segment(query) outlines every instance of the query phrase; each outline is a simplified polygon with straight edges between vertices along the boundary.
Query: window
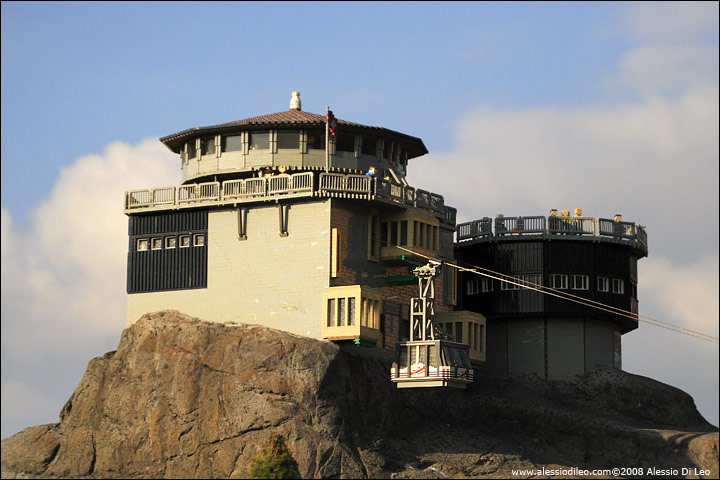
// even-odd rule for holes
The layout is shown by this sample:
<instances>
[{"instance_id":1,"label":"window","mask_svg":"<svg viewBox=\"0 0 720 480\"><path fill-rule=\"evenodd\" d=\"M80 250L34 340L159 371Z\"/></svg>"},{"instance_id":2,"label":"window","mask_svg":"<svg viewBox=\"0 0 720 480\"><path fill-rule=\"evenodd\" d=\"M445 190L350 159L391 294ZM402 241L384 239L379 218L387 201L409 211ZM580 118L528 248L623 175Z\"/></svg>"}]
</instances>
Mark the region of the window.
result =
<instances>
[{"instance_id":1,"label":"window","mask_svg":"<svg viewBox=\"0 0 720 480\"><path fill-rule=\"evenodd\" d=\"M377 148L377 141L373 138L363 137L362 141L363 141L361 152L362 154L367 155L376 156Z\"/></svg>"},{"instance_id":2,"label":"window","mask_svg":"<svg viewBox=\"0 0 720 480\"><path fill-rule=\"evenodd\" d=\"M466 282L466 291L468 295L476 294L479 293L479 282L477 279L473 279Z\"/></svg>"},{"instance_id":3,"label":"window","mask_svg":"<svg viewBox=\"0 0 720 480\"><path fill-rule=\"evenodd\" d=\"M346 311L345 307L346 303L346 299L344 298L339 298L338 301L338 326L344 326L345 324Z\"/></svg>"},{"instance_id":4,"label":"window","mask_svg":"<svg viewBox=\"0 0 720 480\"><path fill-rule=\"evenodd\" d=\"M610 284L609 279L608 277L601 276L597 276L597 290L603 292L609 292L610 288Z\"/></svg>"},{"instance_id":5,"label":"window","mask_svg":"<svg viewBox=\"0 0 720 480\"><path fill-rule=\"evenodd\" d=\"M222 137L222 151L225 152L238 151L242 151L242 135L238 134L239 135L230 135Z\"/></svg>"},{"instance_id":6,"label":"window","mask_svg":"<svg viewBox=\"0 0 720 480\"><path fill-rule=\"evenodd\" d=\"M163 238L153 238L151 241L151 246L152 250L158 250L162 249L163 242Z\"/></svg>"},{"instance_id":7,"label":"window","mask_svg":"<svg viewBox=\"0 0 720 480\"><path fill-rule=\"evenodd\" d=\"M214 154L215 152L215 137L209 137L201 139L201 155Z\"/></svg>"},{"instance_id":8,"label":"window","mask_svg":"<svg viewBox=\"0 0 720 480\"><path fill-rule=\"evenodd\" d=\"M455 322L455 341L459 343L463 343L463 333L462 322Z\"/></svg>"},{"instance_id":9,"label":"window","mask_svg":"<svg viewBox=\"0 0 720 480\"><path fill-rule=\"evenodd\" d=\"M169 237L165 237L165 248L168 249L172 249L176 248L177 244L177 237L171 236Z\"/></svg>"},{"instance_id":10,"label":"window","mask_svg":"<svg viewBox=\"0 0 720 480\"><path fill-rule=\"evenodd\" d=\"M407 246L408 244L408 221L404 220L400 222L400 243L398 243L402 246Z\"/></svg>"},{"instance_id":11,"label":"window","mask_svg":"<svg viewBox=\"0 0 720 480\"><path fill-rule=\"evenodd\" d=\"M389 231L388 226L388 222L382 222L381 227L381 247L387 247L388 245L388 233Z\"/></svg>"},{"instance_id":12,"label":"window","mask_svg":"<svg viewBox=\"0 0 720 480\"><path fill-rule=\"evenodd\" d=\"M612 279L612 292L616 294L624 294L624 281L621 279Z\"/></svg>"},{"instance_id":13,"label":"window","mask_svg":"<svg viewBox=\"0 0 720 480\"><path fill-rule=\"evenodd\" d=\"M188 235L182 235L179 237L180 243L180 248L185 248L190 247L190 236Z\"/></svg>"},{"instance_id":14,"label":"window","mask_svg":"<svg viewBox=\"0 0 720 480\"><path fill-rule=\"evenodd\" d=\"M138 239L137 241L136 250L139 251L147 251L148 249L148 239Z\"/></svg>"},{"instance_id":15,"label":"window","mask_svg":"<svg viewBox=\"0 0 720 480\"><path fill-rule=\"evenodd\" d=\"M398 245L398 221L394 221L390 223L390 246L394 246Z\"/></svg>"},{"instance_id":16,"label":"window","mask_svg":"<svg viewBox=\"0 0 720 480\"><path fill-rule=\"evenodd\" d=\"M493 280L490 278L485 277L481 279L481 286L482 292L488 292L493 291Z\"/></svg>"},{"instance_id":17,"label":"window","mask_svg":"<svg viewBox=\"0 0 720 480\"><path fill-rule=\"evenodd\" d=\"M307 134L307 150L316 149L325 149L325 144L326 144L324 132L318 131L309 131Z\"/></svg>"},{"instance_id":18,"label":"window","mask_svg":"<svg viewBox=\"0 0 720 480\"><path fill-rule=\"evenodd\" d=\"M381 310L381 295L373 290L357 286L351 286L331 287L322 294L326 309L324 323L324 328L349 327L368 327L378 330ZM338 332L334 333L330 332L330 337L338 334L345 335L348 333Z\"/></svg>"},{"instance_id":19,"label":"window","mask_svg":"<svg viewBox=\"0 0 720 480\"><path fill-rule=\"evenodd\" d=\"M348 300L348 320L347 325L351 326L355 325L355 310L356 298L354 297L349 297Z\"/></svg>"},{"instance_id":20,"label":"window","mask_svg":"<svg viewBox=\"0 0 720 480\"><path fill-rule=\"evenodd\" d=\"M190 159L195 157L196 155L196 142L194 139L186 143L187 149L187 158Z\"/></svg>"},{"instance_id":21,"label":"window","mask_svg":"<svg viewBox=\"0 0 720 480\"><path fill-rule=\"evenodd\" d=\"M293 149L298 150L300 145L300 131L277 131L277 149Z\"/></svg>"},{"instance_id":22,"label":"window","mask_svg":"<svg viewBox=\"0 0 720 480\"><path fill-rule=\"evenodd\" d=\"M382 157L384 159L388 159L390 155L392 147L392 144L389 142L384 142L384 145Z\"/></svg>"},{"instance_id":23,"label":"window","mask_svg":"<svg viewBox=\"0 0 720 480\"><path fill-rule=\"evenodd\" d=\"M521 278L526 285L530 287L536 288L538 286L542 285L542 279L540 274L525 274L527 275L522 275Z\"/></svg>"},{"instance_id":24,"label":"window","mask_svg":"<svg viewBox=\"0 0 720 480\"><path fill-rule=\"evenodd\" d=\"M379 235L380 225L379 216L373 214L368 217L368 260L375 261L379 261L379 242L380 238Z\"/></svg>"},{"instance_id":25,"label":"window","mask_svg":"<svg viewBox=\"0 0 720 480\"><path fill-rule=\"evenodd\" d=\"M336 299L328 299L328 303L327 304L328 308L327 317L327 326L330 327L335 326L335 318L336 308L335 310Z\"/></svg>"},{"instance_id":26,"label":"window","mask_svg":"<svg viewBox=\"0 0 720 480\"><path fill-rule=\"evenodd\" d=\"M336 150L341 151L350 152L354 152L354 135L337 135L336 140Z\"/></svg>"},{"instance_id":27,"label":"window","mask_svg":"<svg viewBox=\"0 0 720 480\"><path fill-rule=\"evenodd\" d=\"M589 277L586 275L573 275L572 278L573 282L572 283L572 289L577 290L589 290Z\"/></svg>"},{"instance_id":28,"label":"window","mask_svg":"<svg viewBox=\"0 0 720 480\"><path fill-rule=\"evenodd\" d=\"M501 281L501 290L519 290L520 286L515 283L510 283L507 281ZM505 279L511 282L517 282L517 278L509 277Z\"/></svg>"},{"instance_id":29,"label":"window","mask_svg":"<svg viewBox=\"0 0 720 480\"><path fill-rule=\"evenodd\" d=\"M269 137L269 131L259 131L257 132L251 132L249 142L249 149L252 150L269 149L270 142Z\"/></svg>"},{"instance_id":30,"label":"window","mask_svg":"<svg viewBox=\"0 0 720 480\"><path fill-rule=\"evenodd\" d=\"M204 234L195 234L194 237L194 246L196 247L200 247L205 245L205 238Z\"/></svg>"},{"instance_id":31,"label":"window","mask_svg":"<svg viewBox=\"0 0 720 480\"><path fill-rule=\"evenodd\" d=\"M550 287L557 289L568 289L568 275L564 274L550 274Z\"/></svg>"}]
</instances>

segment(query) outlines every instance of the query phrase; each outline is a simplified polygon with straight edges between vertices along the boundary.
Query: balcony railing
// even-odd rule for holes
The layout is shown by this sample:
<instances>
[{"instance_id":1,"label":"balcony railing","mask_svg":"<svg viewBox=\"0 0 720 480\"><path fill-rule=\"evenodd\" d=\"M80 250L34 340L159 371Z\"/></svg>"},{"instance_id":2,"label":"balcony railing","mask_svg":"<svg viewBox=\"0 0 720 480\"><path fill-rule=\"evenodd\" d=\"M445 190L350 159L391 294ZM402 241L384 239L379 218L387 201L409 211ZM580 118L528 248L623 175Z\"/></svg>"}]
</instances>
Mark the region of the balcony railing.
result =
<instances>
[{"instance_id":1,"label":"balcony railing","mask_svg":"<svg viewBox=\"0 0 720 480\"><path fill-rule=\"evenodd\" d=\"M456 218L456 209L444 205L444 198L440 195L408 186L398 184L388 180L362 175L323 172L316 176L315 172L304 172L289 175L285 174L265 177L222 181L130 191L125 193L125 211L171 206L184 207L199 203L214 203L219 204L249 202L301 196L317 196L377 200L406 205L433 211L446 223L454 225Z\"/></svg>"},{"instance_id":2,"label":"balcony railing","mask_svg":"<svg viewBox=\"0 0 720 480\"><path fill-rule=\"evenodd\" d=\"M543 234L581 236L595 236L618 239L636 243L647 251L647 234L643 226L633 223L601 218L597 219L591 217L537 216L519 217L498 217L493 220L487 217L457 225L457 241L461 242L473 239L493 237L539 235Z\"/></svg>"}]
</instances>

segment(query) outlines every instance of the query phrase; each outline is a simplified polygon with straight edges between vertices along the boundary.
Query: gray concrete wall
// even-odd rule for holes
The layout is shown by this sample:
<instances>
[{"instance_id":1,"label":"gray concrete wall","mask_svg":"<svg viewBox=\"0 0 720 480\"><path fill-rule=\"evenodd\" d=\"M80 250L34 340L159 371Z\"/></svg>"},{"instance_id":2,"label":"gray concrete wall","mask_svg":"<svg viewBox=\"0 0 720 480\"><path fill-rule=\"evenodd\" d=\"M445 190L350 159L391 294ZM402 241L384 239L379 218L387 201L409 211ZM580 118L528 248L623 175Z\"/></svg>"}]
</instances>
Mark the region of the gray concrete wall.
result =
<instances>
[{"instance_id":1,"label":"gray concrete wall","mask_svg":"<svg viewBox=\"0 0 720 480\"><path fill-rule=\"evenodd\" d=\"M552 318L547 320L547 346L548 380L573 380L575 376L584 374L584 319L566 319Z\"/></svg>"},{"instance_id":2,"label":"gray concrete wall","mask_svg":"<svg viewBox=\"0 0 720 480\"><path fill-rule=\"evenodd\" d=\"M586 371L593 371L597 366L610 367L614 367L614 359L613 338L614 334L613 325L609 323L595 320L587 319L585 323L585 363Z\"/></svg>"},{"instance_id":3,"label":"gray concrete wall","mask_svg":"<svg viewBox=\"0 0 720 480\"><path fill-rule=\"evenodd\" d=\"M543 319L529 319L525 320L514 320L508 323L508 374L534 373L543 378L545 377L545 368L544 323Z\"/></svg>"},{"instance_id":4,"label":"gray concrete wall","mask_svg":"<svg viewBox=\"0 0 720 480\"><path fill-rule=\"evenodd\" d=\"M491 375L507 375L507 322L495 320L496 321L488 322L486 334L487 344L486 348L487 352L486 362L482 369L483 373Z\"/></svg>"}]
</instances>

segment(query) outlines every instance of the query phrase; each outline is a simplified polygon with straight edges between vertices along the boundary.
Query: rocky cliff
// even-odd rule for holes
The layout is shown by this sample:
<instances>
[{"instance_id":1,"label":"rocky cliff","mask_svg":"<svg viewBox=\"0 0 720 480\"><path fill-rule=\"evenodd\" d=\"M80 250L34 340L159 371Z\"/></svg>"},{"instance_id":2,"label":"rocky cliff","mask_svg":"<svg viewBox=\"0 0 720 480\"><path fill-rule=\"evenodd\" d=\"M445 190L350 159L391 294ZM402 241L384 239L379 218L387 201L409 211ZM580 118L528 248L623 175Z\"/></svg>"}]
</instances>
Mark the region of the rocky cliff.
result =
<instances>
[{"instance_id":1,"label":"rocky cliff","mask_svg":"<svg viewBox=\"0 0 720 480\"><path fill-rule=\"evenodd\" d=\"M387 478L508 477L514 469L605 469L628 467L689 470L689 478L705 469L710 477L718 477L718 433L698 413L691 398L680 390L643 377L615 371L596 372L574 382L545 382L531 376L519 378L477 378L469 390L395 389L387 375L391 359L382 352L361 347L347 348L258 326L210 324L173 311L147 315L123 333L118 349L91 361L77 389L60 412L60 423L31 427L2 441L2 477L177 478L243 477L251 460L274 432L283 435L304 477Z\"/></svg>"}]
</instances>

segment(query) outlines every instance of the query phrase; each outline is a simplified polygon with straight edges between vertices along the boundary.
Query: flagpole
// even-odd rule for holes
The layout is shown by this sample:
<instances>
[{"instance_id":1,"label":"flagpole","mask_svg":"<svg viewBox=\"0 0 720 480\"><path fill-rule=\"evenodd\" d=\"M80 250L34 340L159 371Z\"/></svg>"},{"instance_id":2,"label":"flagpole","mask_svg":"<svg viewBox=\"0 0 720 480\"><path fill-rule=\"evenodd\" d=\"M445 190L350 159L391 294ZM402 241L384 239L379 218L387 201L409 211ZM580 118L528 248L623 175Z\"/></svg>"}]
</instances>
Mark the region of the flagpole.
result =
<instances>
[{"instance_id":1,"label":"flagpole","mask_svg":"<svg viewBox=\"0 0 720 480\"><path fill-rule=\"evenodd\" d=\"M326 106L326 128L325 132L326 142L325 146L326 154L326 172L329 172L330 165L329 146L329 106Z\"/></svg>"}]
</instances>

